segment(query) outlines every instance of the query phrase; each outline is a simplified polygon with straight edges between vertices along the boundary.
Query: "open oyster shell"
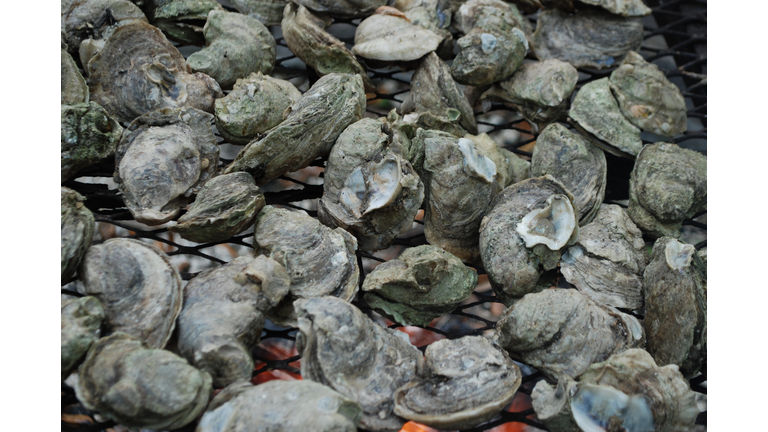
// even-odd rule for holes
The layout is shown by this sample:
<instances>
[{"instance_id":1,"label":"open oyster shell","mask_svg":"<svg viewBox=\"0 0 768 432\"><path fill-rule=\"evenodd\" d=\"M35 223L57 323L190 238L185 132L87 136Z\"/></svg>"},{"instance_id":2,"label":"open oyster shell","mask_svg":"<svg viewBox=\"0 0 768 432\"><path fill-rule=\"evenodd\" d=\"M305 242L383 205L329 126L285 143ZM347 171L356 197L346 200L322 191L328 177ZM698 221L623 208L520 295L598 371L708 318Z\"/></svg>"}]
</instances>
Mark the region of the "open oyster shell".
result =
<instances>
[{"instance_id":1,"label":"open oyster shell","mask_svg":"<svg viewBox=\"0 0 768 432\"><path fill-rule=\"evenodd\" d=\"M326 386L308 380L288 381L275 380L255 386L249 383L239 383L230 385L215 396L200 421L194 432L242 432L244 425L248 425L248 431L259 432L357 432L362 412L358 403Z\"/></svg>"},{"instance_id":2,"label":"open oyster shell","mask_svg":"<svg viewBox=\"0 0 768 432\"><path fill-rule=\"evenodd\" d=\"M61 50L61 105L70 104L87 103L89 98L89 93L87 84L71 55L63 48Z\"/></svg>"},{"instance_id":3,"label":"open oyster shell","mask_svg":"<svg viewBox=\"0 0 768 432\"><path fill-rule=\"evenodd\" d=\"M295 2L305 7L314 12L321 13L325 13L331 16L341 18L361 18L366 17L374 13L377 8L386 4L387 0L296 0Z\"/></svg>"},{"instance_id":4,"label":"open oyster shell","mask_svg":"<svg viewBox=\"0 0 768 432\"><path fill-rule=\"evenodd\" d=\"M104 312L99 301L95 297L88 296L76 299L63 300L61 304L61 377L63 382L77 367L83 359L91 345L100 338L100 327L104 316Z\"/></svg>"},{"instance_id":5,"label":"open oyster shell","mask_svg":"<svg viewBox=\"0 0 768 432\"><path fill-rule=\"evenodd\" d=\"M239 78L244 78L252 73L259 72L268 75L273 69L276 58L276 41L266 26L254 18L238 13L228 12L221 10L212 10L208 15L204 30L206 45L203 49L189 56L187 62L193 71L204 73L216 80L222 88L231 88Z\"/></svg>"},{"instance_id":6,"label":"open oyster shell","mask_svg":"<svg viewBox=\"0 0 768 432\"><path fill-rule=\"evenodd\" d=\"M477 274L475 270L466 266L455 256L437 247L429 245L424 245L406 249L397 259L388 261L378 266L366 277L362 287L366 303L385 316L400 324L426 326L434 319L449 313L470 296L477 283Z\"/></svg>"},{"instance_id":7,"label":"open oyster shell","mask_svg":"<svg viewBox=\"0 0 768 432\"><path fill-rule=\"evenodd\" d=\"M104 328L107 333L122 332L137 338L152 348L164 348L170 338L182 306L182 282L179 274L166 255L157 248L137 240L121 238L115 238L91 247L87 252L79 271L79 276L83 283L81 290L84 294L91 295L100 300L105 312Z\"/></svg>"},{"instance_id":8,"label":"open oyster shell","mask_svg":"<svg viewBox=\"0 0 768 432\"><path fill-rule=\"evenodd\" d=\"M109 117L106 111L95 102L61 106L61 180L65 181L73 176L80 170L96 163L101 160L113 157L122 134L123 129L116 121Z\"/></svg>"},{"instance_id":9,"label":"open oyster shell","mask_svg":"<svg viewBox=\"0 0 768 432\"><path fill-rule=\"evenodd\" d=\"M397 389L421 375L424 362L422 353L404 338L399 336L400 332L377 325L354 306L333 297L323 297L298 301L297 306L299 313L298 325L300 332L296 339L297 347L302 356L301 373L303 378L329 386L343 395L357 401L363 409L361 428L373 431L398 431L406 421L394 414L394 394Z\"/></svg>"},{"instance_id":10,"label":"open oyster shell","mask_svg":"<svg viewBox=\"0 0 768 432\"><path fill-rule=\"evenodd\" d=\"M75 272L91 244L95 228L95 220L91 211L83 203L86 198L71 189L61 186L61 280L62 284L66 283Z\"/></svg>"},{"instance_id":11,"label":"open oyster shell","mask_svg":"<svg viewBox=\"0 0 768 432\"><path fill-rule=\"evenodd\" d=\"M577 0L581 3L600 7L612 13L626 17L633 17L651 15L652 10L643 3L643 0Z\"/></svg>"},{"instance_id":12,"label":"open oyster shell","mask_svg":"<svg viewBox=\"0 0 768 432\"><path fill-rule=\"evenodd\" d=\"M207 24L206 20L210 12L216 10L223 11L222 6L215 0L146 0L145 9L150 22L161 30L171 39L182 44L195 45L201 45L205 42L204 33L204 28Z\"/></svg>"},{"instance_id":13,"label":"open oyster shell","mask_svg":"<svg viewBox=\"0 0 768 432\"><path fill-rule=\"evenodd\" d=\"M598 304L576 290L555 288L528 294L504 312L497 324L497 336L499 345L506 349L512 357L541 371L550 378L570 377L575 378L584 373L591 364L605 360L610 356L630 348L641 347L645 342L643 327L637 319L612 308Z\"/></svg>"},{"instance_id":14,"label":"open oyster shell","mask_svg":"<svg viewBox=\"0 0 768 432\"><path fill-rule=\"evenodd\" d=\"M213 116L194 108L155 110L138 118L127 127L118 145L115 157L115 168L114 179L128 208L137 221L150 225L157 225L167 222L177 216L181 208L191 200L190 195L215 174L218 164L219 148L210 126Z\"/></svg>"},{"instance_id":15,"label":"open oyster shell","mask_svg":"<svg viewBox=\"0 0 768 432\"><path fill-rule=\"evenodd\" d=\"M252 175L259 186L279 176L305 167L318 157L328 153L338 137L348 126L364 116L366 101L362 80L359 75L333 73L320 78L291 108L291 111L283 122L268 132L263 138L253 141L240 151L234 161L226 168L225 173L244 171Z\"/></svg>"},{"instance_id":16,"label":"open oyster shell","mask_svg":"<svg viewBox=\"0 0 768 432\"><path fill-rule=\"evenodd\" d=\"M288 0L229 0L236 10L244 14L254 17L267 26L280 25L283 18L283 13L286 5L291 2Z\"/></svg>"},{"instance_id":17,"label":"open oyster shell","mask_svg":"<svg viewBox=\"0 0 768 432\"><path fill-rule=\"evenodd\" d=\"M412 23L403 13L396 9L382 6L374 14L362 21L356 30L352 52L356 55L369 59L385 61L405 61L416 60L433 51L442 43L443 37L421 26Z\"/></svg>"},{"instance_id":18,"label":"open oyster shell","mask_svg":"<svg viewBox=\"0 0 768 432\"><path fill-rule=\"evenodd\" d=\"M256 258L241 257L214 269L205 271L193 278L185 287L182 312L179 316L177 328L179 354L186 358L193 366L210 374L215 388L221 388L237 381L250 380L254 365L250 351L258 344L265 321L265 312L276 305L288 292L290 281L284 268L275 261L263 255Z\"/></svg>"},{"instance_id":19,"label":"open oyster shell","mask_svg":"<svg viewBox=\"0 0 768 432\"><path fill-rule=\"evenodd\" d=\"M402 417L443 430L467 429L478 425L496 416L513 398L521 382L521 372L506 352L483 336L467 336L454 340L444 339L431 344L426 348L425 379L416 380L398 389L395 395L395 413Z\"/></svg>"},{"instance_id":20,"label":"open oyster shell","mask_svg":"<svg viewBox=\"0 0 768 432\"><path fill-rule=\"evenodd\" d=\"M193 421L205 408L212 394L211 376L206 372L200 371L191 366L182 358L166 350L148 348L139 341L124 333L115 333L96 342L89 351L85 361L79 368L79 379L75 387L77 398L86 408L96 411L105 418L111 419L128 428L160 430L177 429Z\"/></svg>"}]
</instances>

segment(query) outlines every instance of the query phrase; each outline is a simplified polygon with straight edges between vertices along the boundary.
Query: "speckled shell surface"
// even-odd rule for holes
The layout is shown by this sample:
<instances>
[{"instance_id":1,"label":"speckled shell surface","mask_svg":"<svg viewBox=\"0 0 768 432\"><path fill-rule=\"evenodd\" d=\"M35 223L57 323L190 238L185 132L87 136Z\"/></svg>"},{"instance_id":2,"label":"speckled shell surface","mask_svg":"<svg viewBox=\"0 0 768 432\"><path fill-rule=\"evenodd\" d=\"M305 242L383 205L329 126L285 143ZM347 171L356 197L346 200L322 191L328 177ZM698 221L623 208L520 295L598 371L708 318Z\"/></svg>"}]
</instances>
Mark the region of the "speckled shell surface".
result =
<instances>
[{"instance_id":1,"label":"speckled shell surface","mask_svg":"<svg viewBox=\"0 0 768 432\"><path fill-rule=\"evenodd\" d=\"M77 367L83 359L91 345L100 338L100 327L104 316L104 312L99 301L95 297L87 296L77 299L63 300L61 304L61 373L62 381L68 377Z\"/></svg>"},{"instance_id":2,"label":"speckled shell surface","mask_svg":"<svg viewBox=\"0 0 768 432\"><path fill-rule=\"evenodd\" d=\"M122 127L116 121L109 117L106 111L98 104L92 102L61 106L61 180L65 181L82 169L113 156L123 131Z\"/></svg>"},{"instance_id":3,"label":"speckled shell surface","mask_svg":"<svg viewBox=\"0 0 768 432\"><path fill-rule=\"evenodd\" d=\"M370 59L385 61L408 61L418 59L435 50L442 41L443 37L421 26L411 23L404 15L399 16L382 13L377 13L362 21L355 32L354 44L352 51L355 55Z\"/></svg>"},{"instance_id":4,"label":"speckled shell surface","mask_svg":"<svg viewBox=\"0 0 768 432\"><path fill-rule=\"evenodd\" d=\"M66 187L61 187L61 282L66 283L75 272L91 244L95 228L95 220L91 211L83 204L85 197Z\"/></svg>"}]
</instances>

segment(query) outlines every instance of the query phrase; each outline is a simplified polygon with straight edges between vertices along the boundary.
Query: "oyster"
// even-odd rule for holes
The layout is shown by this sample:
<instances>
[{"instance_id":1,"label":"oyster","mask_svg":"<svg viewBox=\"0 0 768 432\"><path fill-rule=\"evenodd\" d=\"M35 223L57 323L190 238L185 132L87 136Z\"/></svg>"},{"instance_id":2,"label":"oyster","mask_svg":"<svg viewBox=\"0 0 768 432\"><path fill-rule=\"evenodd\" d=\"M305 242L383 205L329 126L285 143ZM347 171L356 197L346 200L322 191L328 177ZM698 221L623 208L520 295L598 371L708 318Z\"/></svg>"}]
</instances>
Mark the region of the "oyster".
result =
<instances>
[{"instance_id":1,"label":"oyster","mask_svg":"<svg viewBox=\"0 0 768 432\"><path fill-rule=\"evenodd\" d=\"M581 227L578 241L563 254L560 263L561 270L566 280L574 285L584 294L601 304L635 310L643 307L643 273L649 260L642 234L623 209L616 205L603 204L592 223Z\"/></svg>"},{"instance_id":2,"label":"oyster","mask_svg":"<svg viewBox=\"0 0 768 432\"><path fill-rule=\"evenodd\" d=\"M88 62L87 68L90 74L89 81L91 100L100 104L114 118L120 122L129 122L143 114L164 108L185 107L192 107L213 113L214 99L223 96L219 86L213 79L202 73L192 74L182 55L165 37L160 30L144 22L133 22L117 29L107 41L103 49Z\"/></svg>"},{"instance_id":3,"label":"oyster","mask_svg":"<svg viewBox=\"0 0 768 432\"><path fill-rule=\"evenodd\" d=\"M246 430L254 432L357 432L362 412L359 404L326 386L302 379L301 381L271 381L255 386L249 383L238 383L229 386L216 395L203 415L195 432L240 432Z\"/></svg>"},{"instance_id":4,"label":"oyster","mask_svg":"<svg viewBox=\"0 0 768 432\"><path fill-rule=\"evenodd\" d=\"M138 118L128 126L124 132L116 151L114 179L128 208L137 221L150 225L158 225L166 222L177 216L181 208L191 200L189 196L214 175L218 165L219 148L209 124L214 116L193 108L155 110Z\"/></svg>"},{"instance_id":5,"label":"oyster","mask_svg":"<svg viewBox=\"0 0 768 432\"><path fill-rule=\"evenodd\" d=\"M85 197L71 189L61 186L61 283L65 284L75 272L91 244L95 228L95 219L90 210L84 206Z\"/></svg>"},{"instance_id":6,"label":"oyster","mask_svg":"<svg viewBox=\"0 0 768 432\"><path fill-rule=\"evenodd\" d=\"M266 134L263 138L253 141L240 151L234 161L226 168L225 173L244 171L250 173L255 179L258 186L284 174L306 167L315 159L328 153L338 137L346 127L363 117L366 105L366 100L361 77L357 75L332 73L321 78L291 107L291 111L285 120Z\"/></svg>"},{"instance_id":7,"label":"oyster","mask_svg":"<svg viewBox=\"0 0 768 432\"><path fill-rule=\"evenodd\" d=\"M449 29L451 22L452 12L448 1L442 0L395 0L393 6L404 13L405 17L414 24L419 25L443 37L443 39L436 51L441 57L447 59L453 57L453 37Z\"/></svg>"},{"instance_id":8,"label":"oyster","mask_svg":"<svg viewBox=\"0 0 768 432\"><path fill-rule=\"evenodd\" d=\"M182 312L179 316L177 329L179 354L186 358L193 366L210 374L215 388L221 388L237 381L250 380L254 367L251 351L258 344L265 321L265 311L276 305L288 292L290 281L284 268L275 261L264 256L253 258L242 256L220 267L202 272L191 280L185 287Z\"/></svg>"},{"instance_id":9,"label":"oyster","mask_svg":"<svg viewBox=\"0 0 768 432\"><path fill-rule=\"evenodd\" d=\"M182 358L166 350L148 348L139 341L124 333L119 332L97 341L89 351L84 363L79 368L79 379L75 388L77 399L87 408L96 411L105 418L112 419L127 428L162 430L177 429L193 421L205 408L212 394L211 376L206 372L198 371Z\"/></svg>"},{"instance_id":10,"label":"oyster","mask_svg":"<svg viewBox=\"0 0 768 432\"><path fill-rule=\"evenodd\" d=\"M276 58L276 42L269 30L258 20L239 13L228 12L221 10L212 10L208 15L204 30L206 45L203 49L189 56L187 62L193 71L204 73L216 80L222 88L231 88L239 78L244 78L255 72L259 72L268 75L273 69Z\"/></svg>"},{"instance_id":11,"label":"oyster","mask_svg":"<svg viewBox=\"0 0 768 432\"><path fill-rule=\"evenodd\" d=\"M497 336L499 345L506 349L512 357L543 372L547 376L555 379L563 377L577 378L593 363L604 361L610 356L630 348L641 347L645 342L643 327L636 318L595 302L575 290L554 288L528 294L504 312L497 324Z\"/></svg>"},{"instance_id":12,"label":"oyster","mask_svg":"<svg viewBox=\"0 0 768 432\"><path fill-rule=\"evenodd\" d=\"M86 82L79 70L72 56L62 47L61 54L61 105L70 104L87 103L89 98L88 87Z\"/></svg>"},{"instance_id":13,"label":"oyster","mask_svg":"<svg viewBox=\"0 0 768 432\"><path fill-rule=\"evenodd\" d=\"M302 356L301 373L304 379L319 382L358 402L364 410L360 427L372 431L398 431L406 421L394 414L394 394L397 389L421 375L424 361L422 353L404 338L399 336L400 332L377 325L355 307L336 298L323 297L298 301L297 308L299 312L298 325L300 332L296 339L297 347Z\"/></svg>"},{"instance_id":14,"label":"oyster","mask_svg":"<svg viewBox=\"0 0 768 432\"><path fill-rule=\"evenodd\" d=\"M169 230L179 233L183 238L197 243L222 242L245 230L253 224L257 215L265 205L265 197L260 192L252 177L246 173L232 173L215 177L206 182L187 212L178 221L177 225L171 226Z\"/></svg>"},{"instance_id":15,"label":"oyster","mask_svg":"<svg viewBox=\"0 0 768 432\"><path fill-rule=\"evenodd\" d=\"M206 21L210 12L215 10L223 11L222 6L215 0L147 0L145 8L151 23L161 30L171 39L182 44L201 45L205 42L204 33L204 26L208 26Z\"/></svg>"},{"instance_id":16,"label":"oyster","mask_svg":"<svg viewBox=\"0 0 768 432\"><path fill-rule=\"evenodd\" d=\"M706 361L707 351L707 308L706 267L693 246L668 237L662 237L655 242L650 262L644 273L645 299L645 316L644 323L647 335L647 350L658 364L663 365L673 364L678 365L682 374L687 377L694 376Z\"/></svg>"},{"instance_id":17,"label":"oyster","mask_svg":"<svg viewBox=\"0 0 768 432\"><path fill-rule=\"evenodd\" d=\"M442 41L443 37L421 26L413 24L402 12L393 8L382 6L374 14L362 21L356 30L352 52L356 55L369 59L388 61L408 61L418 59L435 50Z\"/></svg>"},{"instance_id":18,"label":"oyster","mask_svg":"<svg viewBox=\"0 0 768 432\"><path fill-rule=\"evenodd\" d=\"M296 3L305 7L314 12L321 13L326 13L331 16L339 18L362 18L371 15L377 8L386 4L387 0L297 0Z\"/></svg>"},{"instance_id":19,"label":"oyster","mask_svg":"<svg viewBox=\"0 0 768 432\"><path fill-rule=\"evenodd\" d=\"M281 25L281 21L283 18L283 13L286 5L291 2L288 0L232 0L228 1L240 12L253 17L257 19L267 26Z\"/></svg>"},{"instance_id":20,"label":"oyster","mask_svg":"<svg viewBox=\"0 0 768 432\"><path fill-rule=\"evenodd\" d=\"M450 430L471 428L491 419L499 413L513 398L521 382L521 372L505 352L486 338L481 336L466 336L455 340L444 339L431 344L426 348L425 378L413 381L398 389L395 395L395 413L400 416L442 430Z\"/></svg>"},{"instance_id":21,"label":"oyster","mask_svg":"<svg viewBox=\"0 0 768 432\"><path fill-rule=\"evenodd\" d=\"M550 174L564 185L574 196L574 207L578 211L579 223L582 227L591 221L600 208L605 196L607 165L604 152L579 134L570 131L559 123L552 123L541 132L536 142L531 159L531 176L537 177Z\"/></svg>"},{"instance_id":22,"label":"oyster","mask_svg":"<svg viewBox=\"0 0 768 432\"><path fill-rule=\"evenodd\" d=\"M628 213L637 226L645 233L655 238L663 236L677 237L683 221L707 209L707 157L697 152L682 148L675 144L667 143L655 143L644 147L638 156L630 176L629 202Z\"/></svg>"},{"instance_id":23,"label":"oyster","mask_svg":"<svg viewBox=\"0 0 768 432\"><path fill-rule=\"evenodd\" d=\"M88 296L77 299L62 300L61 307L61 375L62 381L72 373L83 359L91 345L99 339L101 322L104 318L104 312L99 301L93 297Z\"/></svg>"},{"instance_id":24,"label":"oyster","mask_svg":"<svg viewBox=\"0 0 768 432\"><path fill-rule=\"evenodd\" d=\"M475 270L466 266L455 256L437 247L429 245L422 245L417 247L406 249L399 258L388 261L376 267L365 279L362 289L365 293L365 301L374 309L395 322L405 325L427 326L434 319L449 313L470 296L477 283L477 274Z\"/></svg>"},{"instance_id":25,"label":"oyster","mask_svg":"<svg viewBox=\"0 0 768 432\"><path fill-rule=\"evenodd\" d=\"M346 302L351 301L358 289L359 268L357 264L355 252L357 245L355 238L341 228L332 229L325 226L302 211L293 211L270 206L266 206L258 215L255 228L254 237L257 254L264 254L281 264L286 270L291 280L290 292L275 309L269 311L267 317L277 325L295 327L296 321L295 300L324 296L335 296Z\"/></svg>"},{"instance_id":26,"label":"oyster","mask_svg":"<svg viewBox=\"0 0 768 432\"><path fill-rule=\"evenodd\" d=\"M651 15L652 10L643 3L643 0L579 0L579 2L586 4L600 7L612 13L626 17L633 17Z\"/></svg>"},{"instance_id":27,"label":"oyster","mask_svg":"<svg viewBox=\"0 0 768 432\"><path fill-rule=\"evenodd\" d=\"M61 181L65 181L73 176L79 171L100 161L114 156L118 142L121 137L123 129L116 121L109 117L105 110L95 102L61 106Z\"/></svg>"},{"instance_id":28,"label":"oyster","mask_svg":"<svg viewBox=\"0 0 768 432\"><path fill-rule=\"evenodd\" d=\"M416 130L419 128L426 130L442 131L460 138L468 134L466 130L459 125L451 121L449 117L439 116L430 111L412 113L404 115L401 120L402 123L410 125ZM423 160L423 151L421 156ZM417 167L414 162L414 167ZM455 114L456 112L451 111Z\"/></svg>"},{"instance_id":29,"label":"oyster","mask_svg":"<svg viewBox=\"0 0 768 432\"><path fill-rule=\"evenodd\" d=\"M506 188L490 203L480 226L479 245L483 264L495 293L504 304L509 305L525 295L548 287L555 280L559 260L566 247L575 243L578 237L578 215L573 208L571 193L558 181L548 174L516 183Z\"/></svg>"},{"instance_id":30,"label":"oyster","mask_svg":"<svg viewBox=\"0 0 768 432\"><path fill-rule=\"evenodd\" d=\"M163 252L156 248L137 240L122 238L115 238L89 248L78 273L83 283L82 292L100 299L105 312L104 328L107 333L122 332L137 338L152 348L164 348L170 338L182 306L182 288L180 275Z\"/></svg>"},{"instance_id":31,"label":"oyster","mask_svg":"<svg viewBox=\"0 0 768 432\"><path fill-rule=\"evenodd\" d=\"M522 181L530 177L530 173L531 163L523 159L514 153L506 149L499 147L491 137L485 133L476 136L467 134L463 137L474 142L477 148L485 149L487 155L494 163L498 169L497 174L500 178L502 186L503 187Z\"/></svg>"}]
</instances>

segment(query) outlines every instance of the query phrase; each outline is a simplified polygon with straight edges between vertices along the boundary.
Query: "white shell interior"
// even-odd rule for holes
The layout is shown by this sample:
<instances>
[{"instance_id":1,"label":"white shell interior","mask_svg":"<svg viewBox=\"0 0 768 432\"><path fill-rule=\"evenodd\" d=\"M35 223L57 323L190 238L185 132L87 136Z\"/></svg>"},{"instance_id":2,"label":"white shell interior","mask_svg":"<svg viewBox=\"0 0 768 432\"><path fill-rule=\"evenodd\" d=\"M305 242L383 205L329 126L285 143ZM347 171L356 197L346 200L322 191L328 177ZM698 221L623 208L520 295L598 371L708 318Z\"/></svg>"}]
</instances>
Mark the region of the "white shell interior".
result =
<instances>
[{"instance_id":1,"label":"white shell interior","mask_svg":"<svg viewBox=\"0 0 768 432\"><path fill-rule=\"evenodd\" d=\"M580 384L578 391L571 400L571 408L573 417L579 427L585 432L606 432L610 417L616 417L623 422L623 428L628 432L650 432L654 431L653 415L645 397L641 395L629 396L617 389L611 387L591 384Z\"/></svg>"},{"instance_id":2,"label":"white shell interior","mask_svg":"<svg viewBox=\"0 0 768 432\"><path fill-rule=\"evenodd\" d=\"M556 194L548 198L546 207L529 212L517 226L516 230L525 241L526 247L530 248L538 244L545 244L550 250L557 251L567 244L577 226L577 219L572 204L566 195Z\"/></svg>"},{"instance_id":3,"label":"white shell interior","mask_svg":"<svg viewBox=\"0 0 768 432\"><path fill-rule=\"evenodd\" d=\"M458 138L458 146L464 158L464 169L467 174L481 179L488 183L492 183L497 173L495 163L490 159L482 155L478 154L474 142L466 138Z\"/></svg>"},{"instance_id":4,"label":"white shell interior","mask_svg":"<svg viewBox=\"0 0 768 432\"><path fill-rule=\"evenodd\" d=\"M666 261L671 270L680 270L690 265L692 257L695 252L695 247L689 244L682 243L676 240L672 240L666 245L665 254Z\"/></svg>"},{"instance_id":5,"label":"white shell interior","mask_svg":"<svg viewBox=\"0 0 768 432\"><path fill-rule=\"evenodd\" d=\"M356 217L360 218L374 210L385 207L393 203L398 197L402 189L400 180L402 176L399 160L394 157L387 157L376 163L369 162L365 171L360 167L355 168L345 181L339 197L341 204Z\"/></svg>"}]
</instances>

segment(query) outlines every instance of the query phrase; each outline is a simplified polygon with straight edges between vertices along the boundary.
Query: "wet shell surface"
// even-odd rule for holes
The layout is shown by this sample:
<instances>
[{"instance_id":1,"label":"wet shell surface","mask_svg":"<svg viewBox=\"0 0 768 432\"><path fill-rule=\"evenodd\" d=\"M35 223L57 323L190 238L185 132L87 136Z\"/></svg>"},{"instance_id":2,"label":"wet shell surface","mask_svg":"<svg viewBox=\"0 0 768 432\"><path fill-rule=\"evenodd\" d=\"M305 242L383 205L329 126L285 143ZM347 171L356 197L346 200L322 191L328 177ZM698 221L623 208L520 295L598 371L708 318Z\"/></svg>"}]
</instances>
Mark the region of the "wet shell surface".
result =
<instances>
[{"instance_id":1,"label":"wet shell surface","mask_svg":"<svg viewBox=\"0 0 768 432\"><path fill-rule=\"evenodd\" d=\"M91 345L100 338L100 327L104 316L104 312L99 301L95 297L88 296L77 299L62 300L61 305L61 377L63 382L77 367L83 359Z\"/></svg>"},{"instance_id":2,"label":"wet shell surface","mask_svg":"<svg viewBox=\"0 0 768 432\"><path fill-rule=\"evenodd\" d=\"M384 6L387 2L386 0L298 0L296 3L305 7L314 12L321 13L325 13L333 17L344 18L361 18L369 16L380 6Z\"/></svg>"},{"instance_id":3,"label":"wet shell surface","mask_svg":"<svg viewBox=\"0 0 768 432\"><path fill-rule=\"evenodd\" d=\"M216 10L223 11L222 6L215 0L143 0L148 4L144 7L148 12L148 17L151 23L163 31L170 39L185 45L201 45L205 42L204 35L204 28L209 12Z\"/></svg>"},{"instance_id":4,"label":"wet shell surface","mask_svg":"<svg viewBox=\"0 0 768 432\"><path fill-rule=\"evenodd\" d=\"M74 274L91 244L95 228L95 220L91 211L83 203L86 198L71 189L61 186L61 280L62 284L66 283Z\"/></svg>"},{"instance_id":5,"label":"wet shell surface","mask_svg":"<svg viewBox=\"0 0 768 432\"><path fill-rule=\"evenodd\" d=\"M355 55L370 59L386 61L408 61L418 59L435 50L442 41L443 37L423 27L412 23L400 12L395 9L400 15L389 15L386 10L380 11L362 21L355 32L354 44L352 51Z\"/></svg>"},{"instance_id":6,"label":"wet shell surface","mask_svg":"<svg viewBox=\"0 0 768 432\"><path fill-rule=\"evenodd\" d=\"M89 93L87 84L71 55L62 47L61 54L61 105L70 104L87 103L89 98Z\"/></svg>"},{"instance_id":7,"label":"wet shell surface","mask_svg":"<svg viewBox=\"0 0 768 432\"><path fill-rule=\"evenodd\" d=\"M74 176L77 172L102 160L112 158L122 134L123 129L116 121L109 117L106 111L96 103L92 102L61 106L61 180L64 181Z\"/></svg>"},{"instance_id":8,"label":"wet shell surface","mask_svg":"<svg viewBox=\"0 0 768 432\"><path fill-rule=\"evenodd\" d=\"M283 18L283 13L286 5L291 2L288 0L229 0L235 9L244 14L254 17L267 26L280 25Z\"/></svg>"}]
</instances>

